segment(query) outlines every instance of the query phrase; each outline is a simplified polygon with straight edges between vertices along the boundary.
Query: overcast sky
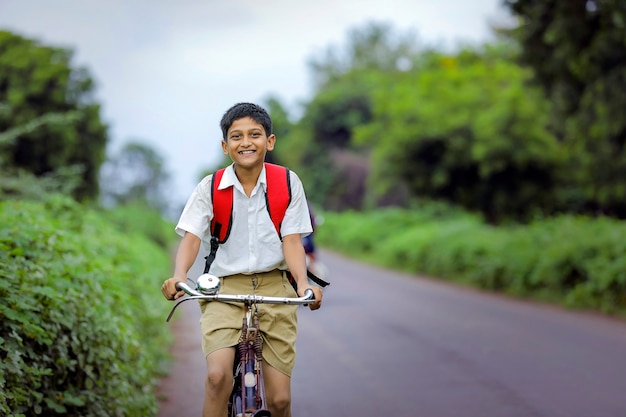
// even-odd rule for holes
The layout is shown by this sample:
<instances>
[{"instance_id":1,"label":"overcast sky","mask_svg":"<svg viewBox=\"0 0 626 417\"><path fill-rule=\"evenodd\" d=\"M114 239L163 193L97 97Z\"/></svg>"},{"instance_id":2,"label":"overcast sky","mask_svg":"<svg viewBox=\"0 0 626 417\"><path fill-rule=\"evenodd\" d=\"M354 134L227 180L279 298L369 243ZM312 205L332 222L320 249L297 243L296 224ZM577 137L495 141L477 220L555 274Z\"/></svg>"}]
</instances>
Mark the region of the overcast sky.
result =
<instances>
[{"instance_id":1,"label":"overcast sky","mask_svg":"<svg viewBox=\"0 0 626 417\"><path fill-rule=\"evenodd\" d=\"M310 99L311 85L307 62L331 46L345 46L349 30L373 21L391 23L396 32L414 31L422 44L452 47L460 42L481 42L491 38L489 23L503 18L502 0L318 0L314 1L282 0L224 0L0 0L0 29L9 30L51 46L69 47L75 51L75 66L86 67L97 83L97 99L103 106L103 118L109 126L111 153L129 140L139 140L148 143L166 158L168 170L172 177L172 197L182 205L198 180L199 173L219 161L221 156L219 120L228 107L240 101L260 102L270 94L279 97L292 114L298 114L298 103Z\"/></svg>"}]
</instances>

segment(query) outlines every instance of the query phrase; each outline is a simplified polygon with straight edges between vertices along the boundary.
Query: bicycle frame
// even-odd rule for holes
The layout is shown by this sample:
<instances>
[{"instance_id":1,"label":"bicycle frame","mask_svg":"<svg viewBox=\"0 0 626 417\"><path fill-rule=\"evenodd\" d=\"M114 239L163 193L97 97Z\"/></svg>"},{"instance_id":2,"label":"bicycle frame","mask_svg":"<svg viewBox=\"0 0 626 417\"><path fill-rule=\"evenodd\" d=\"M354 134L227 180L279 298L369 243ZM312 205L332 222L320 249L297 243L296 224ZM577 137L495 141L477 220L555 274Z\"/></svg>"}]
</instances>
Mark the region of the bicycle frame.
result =
<instances>
[{"instance_id":1,"label":"bicycle frame","mask_svg":"<svg viewBox=\"0 0 626 417\"><path fill-rule=\"evenodd\" d=\"M209 274L203 274L197 280L195 289L190 288L185 282L176 283L177 288L182 290L188 295L180 298L172 308L166 321L169 322L176 308L183 302L194 299L200 300L226 302L239 302L245 305L245 313L242 324L242 332L236 347L236 354L233 366L234 384L229 400L228 409L228 417L271 417L270 411L264 409L266 402L262 366L263 362L262 353L263 342L259 328L257 304L280 304L305 305L315 297L309 288L303 297L294 298L261 296L253 294L219 294L219 278Z\"/></svg>"}]
</instances>

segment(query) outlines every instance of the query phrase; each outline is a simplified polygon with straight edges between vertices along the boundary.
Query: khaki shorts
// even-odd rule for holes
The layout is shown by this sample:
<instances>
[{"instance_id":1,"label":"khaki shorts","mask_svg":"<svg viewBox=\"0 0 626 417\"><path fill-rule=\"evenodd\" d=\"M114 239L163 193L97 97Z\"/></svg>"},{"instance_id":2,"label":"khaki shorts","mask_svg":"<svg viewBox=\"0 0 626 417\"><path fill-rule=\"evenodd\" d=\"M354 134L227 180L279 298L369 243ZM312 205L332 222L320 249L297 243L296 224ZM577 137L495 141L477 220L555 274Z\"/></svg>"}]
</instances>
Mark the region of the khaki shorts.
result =
<instances>
[{"instance_id":1,"label":"khaki shorts","mask_svg":"<svg viewBox=\"0 0 626 417\"><path fill-rule=\"evenodd\" d=\"M258 304L259 325L263 339L263 358L268 364L286 375L290 377L295 363L295 345L297 333L297 306L278 304ZM200 300L201 316L200 322L202 334L202 346L204 354L207 355L219 349L234 346L238 343L241 331L245 310L244 305L240 303L209 302ZM296 297L297 294L282 271L276 270L268 272L250 275L239 274L220 278L221 283L220 294L252 294L282 297ZM256 291L253 286L253 281L256 281Z\"/></svg>"}]
</instances>

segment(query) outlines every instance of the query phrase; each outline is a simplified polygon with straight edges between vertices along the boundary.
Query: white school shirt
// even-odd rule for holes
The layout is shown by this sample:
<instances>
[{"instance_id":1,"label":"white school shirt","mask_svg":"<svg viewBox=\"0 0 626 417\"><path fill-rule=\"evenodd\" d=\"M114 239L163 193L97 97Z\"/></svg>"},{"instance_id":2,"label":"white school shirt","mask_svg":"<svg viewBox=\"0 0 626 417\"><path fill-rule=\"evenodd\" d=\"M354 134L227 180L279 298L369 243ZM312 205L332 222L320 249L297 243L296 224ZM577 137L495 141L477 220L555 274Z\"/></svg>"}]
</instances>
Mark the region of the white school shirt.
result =
<instances>
[{"instance_id":1,"label":"white school shirt","mask_svg":"<svg viewBox=\"0 0 626 417\"><path fill-rule=\"evenodd\" d=\"M245 193L243 187L236 176L233 165L226 168L219 185L218 190L234 185L233 202L233 216L230 234L225 244L220 244L209 272L219 277L236 274L250 274L270 271L276 269L287 269L282 249L282 244L267 210L265 195L267 184L265 166L262 170L249 199ZM183 236L186 231L200 237L207 254L210 252L210 223L213 216L213 208L211 198L211 174L198 184L187 201L175 230L178 235ZM290 170L291 199L281 226L281 235L299 234L305 236L313 232L303 186L297 174Z\"/></svg>"}]
</instances>

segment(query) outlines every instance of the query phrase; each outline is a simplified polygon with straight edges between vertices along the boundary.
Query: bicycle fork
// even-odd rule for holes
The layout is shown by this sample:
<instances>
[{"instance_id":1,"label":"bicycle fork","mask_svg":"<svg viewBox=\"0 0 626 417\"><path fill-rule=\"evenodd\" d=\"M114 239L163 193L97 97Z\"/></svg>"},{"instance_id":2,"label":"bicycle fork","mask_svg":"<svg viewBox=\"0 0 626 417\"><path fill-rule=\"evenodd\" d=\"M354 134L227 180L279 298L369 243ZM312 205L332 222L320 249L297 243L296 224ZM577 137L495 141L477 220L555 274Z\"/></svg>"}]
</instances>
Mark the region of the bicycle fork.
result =
<instances>
[{"instance_id":1,"label":"bicycle fork","mask_svg":"<svg viewBox=\"0 0 626 417\"><path fill-rule=\"evenodd\" d=\"M253 315L250 308L243 322L241 338L237 346L240 360L239 369L240 386L240 391L234 394L235 417L260 416L270 416L269 412L263 409L265 402L265 397L263 376L262 369L262 339L258 328L258 318L256 310Z\"/></svg>"}]
</instances>

